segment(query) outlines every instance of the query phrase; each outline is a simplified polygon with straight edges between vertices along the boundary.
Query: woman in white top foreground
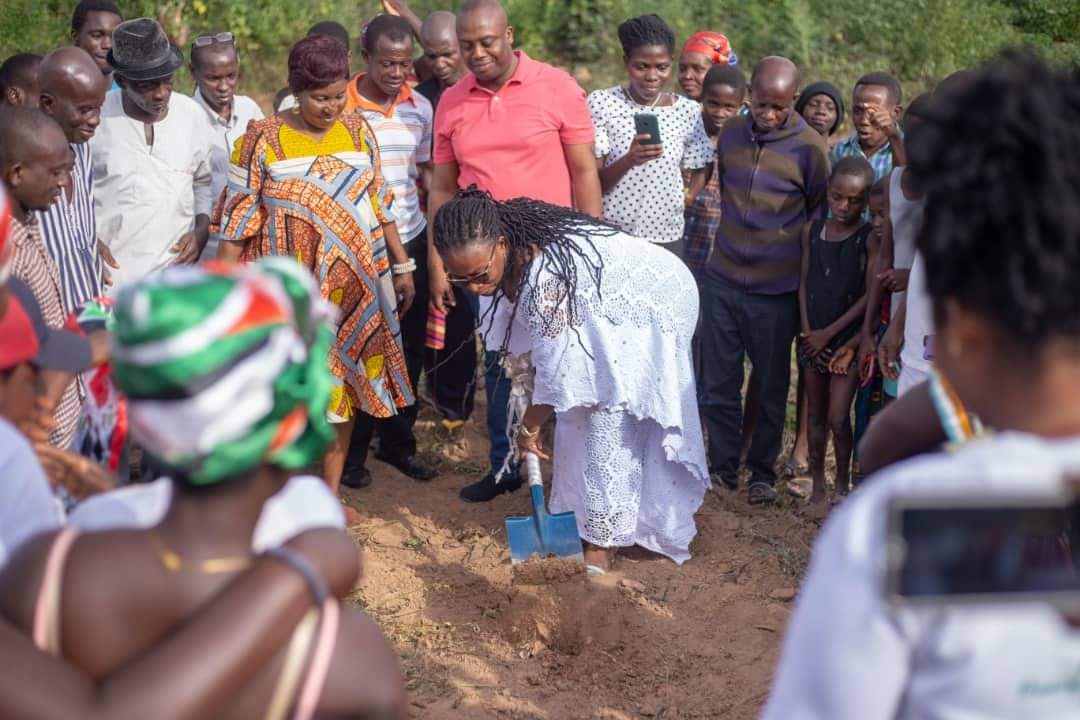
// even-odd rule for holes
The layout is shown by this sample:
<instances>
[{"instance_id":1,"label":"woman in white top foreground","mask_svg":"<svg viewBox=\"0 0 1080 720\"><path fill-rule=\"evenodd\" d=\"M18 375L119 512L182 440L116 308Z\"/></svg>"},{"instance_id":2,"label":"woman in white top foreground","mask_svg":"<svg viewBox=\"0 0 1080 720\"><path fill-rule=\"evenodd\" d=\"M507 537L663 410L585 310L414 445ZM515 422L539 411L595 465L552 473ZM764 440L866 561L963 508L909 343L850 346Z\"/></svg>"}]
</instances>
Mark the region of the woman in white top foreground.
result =
<instances>
[{"instance_id":1,"label":"woman in white top foreground","mask_svg":"<svg viewBox=\"0 0 1080 720\"><path fill-rule=\"evenodd\" d=\"M1029 718L1051 720L1080 717L1080 632L1070 629L1058 612L1044 604L901 608L889 605L884 596L885 517L888 500L900 495L1051 496L1060 491L1065 475L1080 473L1080 211L1080 124L1080 81L1074 73L1051 68L1029 55L1008 52L986 68L938 90L925 124L910 136L911 168L926 196L924 224L918 238L936 321L935 364L966 406L999 434L968 443L956 452L913 459L877 474L830 518L816 544L810 569L789 627L765 718L787 720Z\"/></svg>"},{"instance_id":2,"label":"woman in white top foreground","mask_svg":"<svg viewBox=\"0 0 1080 720\"><path fill-rule=\"evenodd\" d=\"M518 449L543 454L538 431L553 414L557 415L551 512L574 511L582 539L587 540L586 563L607 570L615 547L639 545L681 563L689 558L689 545L696 532L694 517L709 483L697 408L690 345L698 315L698 294L693 276L676 256L575 211L526 198L497 203L489 194L470 187L440 209L435 218L435 244L447 268L450 281L476 293L495 297L489 343L516 357L530 353L536 381L530 407L518 425Z\"/></svg>"}]
</instances>

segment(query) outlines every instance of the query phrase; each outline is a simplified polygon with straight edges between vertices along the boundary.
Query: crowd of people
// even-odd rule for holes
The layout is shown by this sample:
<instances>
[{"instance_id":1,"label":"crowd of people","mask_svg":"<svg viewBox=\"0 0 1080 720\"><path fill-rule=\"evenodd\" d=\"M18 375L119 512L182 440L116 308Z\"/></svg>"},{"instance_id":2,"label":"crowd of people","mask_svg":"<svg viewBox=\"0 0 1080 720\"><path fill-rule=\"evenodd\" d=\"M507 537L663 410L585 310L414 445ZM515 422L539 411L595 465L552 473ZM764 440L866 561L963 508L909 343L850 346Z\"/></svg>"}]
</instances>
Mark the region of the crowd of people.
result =
<instances>
[{"instance_id":1,"label":"crowd of people","mask_svg":"<svg viewBox=\"0 0 1080 720\"><path fill-rule=\"evenodd\" d=\"M551 512L574 512L590 575L612 572L619 549L636 545L680 563L688 561L705 492L737 492L744 467L749 504L771 505L787 477L811 477L807 511L817 518L875 473L827 522L789 631L767 718L1065 717L1076 708L1075 690L1024 692L1080 660L1080 643L1047 607L930 616L888 606L881 583L884 508L897 494L955 489L1052 493L1075 462L1080 426L1067 399L1077 385L1076 328L1080 135L1069 119L1080 104L1077 76L1024 53L1006 54L980 71L962 70L906 105L896 77L869 71L848 91L806 78L787 57L763 57L747 71L722 32L698 31L682 43L657 14L620 23L626 82L586 94L572 75L514 48L514 28L498 0L472 0L421 19L399 0L362 26L356 73L349 31L332 20L318 23L289 49L287 82L268 113L239 91L243 55L228 27L194 38L185 54L152 18L126 19L113 0L80 0L73 11L71 43L40 56L21 52L0 64L0 654L0 707L13 716L158 717L404 716L403 687L395 654L370 618L340 604L359 572L338 490L372 485L367 453L421 483L439 474L418 455L416 429L421 396L434 406L442 434L460 438L483 376L490 468L459 494L474 503L518 490L526 454L553 460ZM526 411L514 412L511 365L524 363L533 378ZM797 397L791 455L781 459L791 385ZM190 97L173 89L185 62L195 83ZM955 454L898 462L981 437ZM20 689L48 679L47 694ZM830 436L835 470L825 471ZM1015 672L1015 691L997 681Z\"/></svg>"}]
</instances>

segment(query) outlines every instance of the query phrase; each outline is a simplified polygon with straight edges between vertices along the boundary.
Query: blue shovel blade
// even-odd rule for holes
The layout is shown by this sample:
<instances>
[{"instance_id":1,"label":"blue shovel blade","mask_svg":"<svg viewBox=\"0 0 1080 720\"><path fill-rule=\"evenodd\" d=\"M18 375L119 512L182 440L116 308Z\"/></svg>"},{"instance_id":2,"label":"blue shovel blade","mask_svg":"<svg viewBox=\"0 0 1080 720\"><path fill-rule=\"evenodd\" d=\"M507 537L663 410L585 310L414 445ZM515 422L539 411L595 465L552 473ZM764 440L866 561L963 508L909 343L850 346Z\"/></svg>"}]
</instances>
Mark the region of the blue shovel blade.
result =
<instances>
[{"instance_id":1,"label":"blue shovel blade","mask_svg":"<svg viewBox=\"0 0 1080 720\"><path fill-rule=\"evenodd\" d=\"M552 515L547 513L543 505L542 486L533 486L532 491L534 495L534 515L529 517L509 517L505 520L512 563L525 562L535 555L543 559L552 556L575 559L583 562L583 550L574 512L566 512Z\"/></svg>"},{"instance_id":2,"label":"blue shovel blade","mask_svg":"<svg viewBox=\"0 0 1080 720\"><path fill-rule=\"evenodd\" d=\"M523 562L535 555L544 557L543 548L536 524L532 517L508 517L505 521L511 557L513 563Z\"/></svg>"}]
</instances>

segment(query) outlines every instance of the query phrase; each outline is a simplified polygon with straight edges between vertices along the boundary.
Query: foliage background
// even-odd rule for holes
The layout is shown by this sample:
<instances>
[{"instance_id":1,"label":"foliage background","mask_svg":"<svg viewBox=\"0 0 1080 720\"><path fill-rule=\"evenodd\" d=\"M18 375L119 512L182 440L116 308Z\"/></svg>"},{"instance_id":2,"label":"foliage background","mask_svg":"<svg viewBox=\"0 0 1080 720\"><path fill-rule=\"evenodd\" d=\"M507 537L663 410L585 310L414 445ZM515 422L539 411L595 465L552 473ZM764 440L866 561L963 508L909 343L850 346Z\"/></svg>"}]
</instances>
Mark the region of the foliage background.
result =
<instances>
[{"instance_id":1,"label":"foliage background","mask_svg":"<svg viewBox=\"0 0 1080 720\"><path fill-rule=\"evenodd\" d=\"M571 68L588 89L615 83L622 77L621 56L615 29L620 20L647 12L659 12L675 29L680 42L692 31L709 28L725 32L746 67L767 54L783 54L795 60L804 70L805 80L827 79L847 89L862 72L886 69L902 79L909 94L925 89L953 70L979 62L1004 45L1024 43L1036 46L1055 59L1080 65L1080 0L654 0L504 0L516 31L517 44L534 56ZM237 35L242 52L245 76L242 91L265 100L284 84L287 47L318 19L336 19L357 36L361 22L382 9L378 0L118 0L127 17L155 16L182 48L198 33L228 29ZM74 0L0 0L0 58L19 51L43 52L67 41ZM410 5L422 16L433 9L454 8L457 0L414 0Z\"/></svg>"}]
</instances>

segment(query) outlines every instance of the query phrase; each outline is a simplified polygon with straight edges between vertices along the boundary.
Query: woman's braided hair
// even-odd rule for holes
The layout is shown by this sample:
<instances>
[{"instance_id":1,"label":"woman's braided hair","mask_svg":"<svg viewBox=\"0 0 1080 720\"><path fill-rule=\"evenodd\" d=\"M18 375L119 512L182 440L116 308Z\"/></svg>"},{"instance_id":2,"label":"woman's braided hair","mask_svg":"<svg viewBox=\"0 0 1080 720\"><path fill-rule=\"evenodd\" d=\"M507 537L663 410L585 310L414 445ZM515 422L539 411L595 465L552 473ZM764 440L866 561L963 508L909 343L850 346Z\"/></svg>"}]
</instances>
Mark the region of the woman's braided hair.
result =
<instances>
[{"instance_id":1,"label":"woman's braided hair","mask_svg":"<svg viewBox=\"0 0 1080 720\"><path fill-rule=\"evenodd\" d=\"M1052 66L1029 51L1007 51L980 71L951 77L942 83L923 114L924 121L912 130L909 146L910 168L918 189L925 193L924 221L916 243L925 261L927 288L938 310L947 297L995 322L1005 335L1031 348L1053 338L1080 340L1080 137L1080 76L1075 69Z\"/></svg>"},{"instance_id":2,"label":"woman's braided hair","mask_svg":"<svg viewBox=\"0 0 1080 720\"><path fill-rule=\"evenodd\" d=\"M460 191L435 214L434 243L440 254L477 243L493 243L502 236L508 244L507 263L504 276L521 276L516 299L527 297L527 314L540 320L542 335L552 330L556 318L541 312L540 303L564 309L566 324L573 328L579 323L581 310L576 300L576 291L579 281L579 264L583 265L599 292L603 263L592 241L593 236L611 236L619 231L614 226L575 210L524 197L497 202L490 194L473 185ZM538 270L546 270L558 281L554 297L543 295L534 288L528 292L534 274L528 267L534 260L540 263ZM481 325L493 314L505 294L500 287L486 317L481 319ZM501 351L505 353L509 345L509 331L501 344ZM512 311L510 327L520 305L518 301Z\"/></svg>"}]
</instances>

